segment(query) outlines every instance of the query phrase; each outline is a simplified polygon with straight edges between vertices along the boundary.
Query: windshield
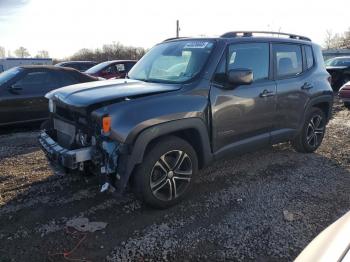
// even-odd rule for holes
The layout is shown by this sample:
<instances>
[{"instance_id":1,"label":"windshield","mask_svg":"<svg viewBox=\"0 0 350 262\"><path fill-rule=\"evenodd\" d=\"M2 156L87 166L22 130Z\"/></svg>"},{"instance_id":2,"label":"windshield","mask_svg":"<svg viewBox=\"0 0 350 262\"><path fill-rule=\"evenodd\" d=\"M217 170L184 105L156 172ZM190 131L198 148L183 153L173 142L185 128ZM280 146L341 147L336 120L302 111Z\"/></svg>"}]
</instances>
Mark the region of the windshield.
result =
<instances>
[{"instance_id":1,"label":"windshield","mask_svg":"<svg viewBox=\"0 0 350 262\"><path fill-rule=\"evenodd\" d=\"M131 70L128 75L129 78L148 82L173 83L183 83L195 77L201 71L207 60L213 48L214 43L212 41L204 40L190 40L186 41L180 41L164 43L158 45L151 49Z\"/></svg>"},{"instance_id":2,"label":"windshield","mask_svg":"<svg viewBox=\"0 0 350 262\"><path fill-rule=\"evenodd\" d=\"M350 57L346 58L335 58L328 60L325 62L326 66L350 66Z\"/></svg>"},{"instance_id":3,"label":"windshield","mask_svg":"<svg viewBox=\"0 0 350 262\"><path fill-rule=\"evenodd\" d=\"M3 85L4 84L14 77L19 73L23 70L22 69L17 67L15 68L13 68L8 70L1 73L0 74L0 85Z\"/></svg>"},{"instance_id":4,"label":"windshield","mask_svg":"<svg viewBox=\"0 0 350 262\"><path fill-rule=\"evenodd\" d=\"M94 74L98 72L103 69L103 68L107 66L112 62L108 61L105 61L107 62L103 62L92 67L85 71L85 73L92 74Z\"/></svg>"}]
</instances>

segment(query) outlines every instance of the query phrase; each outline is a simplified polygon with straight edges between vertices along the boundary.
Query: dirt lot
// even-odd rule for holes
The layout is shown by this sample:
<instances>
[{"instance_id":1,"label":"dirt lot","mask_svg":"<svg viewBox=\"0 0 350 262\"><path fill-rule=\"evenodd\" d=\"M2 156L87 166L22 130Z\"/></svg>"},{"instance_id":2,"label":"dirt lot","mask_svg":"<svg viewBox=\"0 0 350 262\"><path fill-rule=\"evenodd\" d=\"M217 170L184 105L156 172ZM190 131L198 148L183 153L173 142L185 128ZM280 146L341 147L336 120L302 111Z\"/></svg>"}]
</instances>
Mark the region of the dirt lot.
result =
<instances>
[{"instance_id":1,"label":"dirt lot","mask_svg":"<svg viewBox=\"0 0 350 262\"><path fill-rule=\"evenodd\" d=\"M218 162L199 173L193 192L185 202L168 210L153 210L144 206L130 194L121 200L107 194L99 194L95 178L85 178L72 174L65 174L50 167L36 141L37 132L32 130L21 132L3 129L0 141L0 261L66 261L72 258L81 259L76 261L149 261L169 260L174 261L218 261L222 260L245 261L255 260L264 261L290 261L324 228L350 209L350 112L337 103L322 146L313 154L295 153L288 144L282 144L253 153ZM79 223L83 234L75 229Z\"/></svg>"}]
</instances>

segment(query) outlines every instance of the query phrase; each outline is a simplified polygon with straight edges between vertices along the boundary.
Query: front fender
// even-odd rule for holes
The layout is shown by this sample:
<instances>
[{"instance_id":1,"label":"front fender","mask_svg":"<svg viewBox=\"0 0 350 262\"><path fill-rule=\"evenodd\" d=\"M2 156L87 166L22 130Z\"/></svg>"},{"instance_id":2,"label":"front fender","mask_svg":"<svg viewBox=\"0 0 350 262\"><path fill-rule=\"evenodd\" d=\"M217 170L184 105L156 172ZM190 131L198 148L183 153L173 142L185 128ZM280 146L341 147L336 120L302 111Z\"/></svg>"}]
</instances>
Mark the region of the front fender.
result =
<instances>
[{"instance_id":1,"label":"front fender","mask_svg":"<svg viewBox=\"0 0 350 262\"><path fill-rule=\"evenodd\" d=\"M203 165L207 165L212 161L213 157L211 150L209 134L205 122L201 119L197 117L192 117L185 119L170 121L152 126L147 128L140 133L135 140L131 148L130 152L121 155L120 160L118 164L118 172L121 176L120 183L118 188L123 191L127 184L134 168L139 164L142 163L145 153L147 147L151 141L159 137L176 132L190 129L195 131L197 135L198 133L200 143L199 144L199 151L197 152L203 161Z\"/></svg>"},{"instance_id":2,"label":"front fender","mask_svg":"<svg viewBox=\"0 0 350 262\"><path fill-rule=\"evenodd\" d=\"M178 92L172 92L167 94L159 94L154 96L132 99L103 107L93 112L94 117L101 119L103 115L107 115L111 116L111 131L109 137L112 139L124 144L132 144L140 132L145 129L162 123L183 119L197 117L206 120L207 116L208 100L206 95L183 94Z\"/></svg>"}]
</instances>

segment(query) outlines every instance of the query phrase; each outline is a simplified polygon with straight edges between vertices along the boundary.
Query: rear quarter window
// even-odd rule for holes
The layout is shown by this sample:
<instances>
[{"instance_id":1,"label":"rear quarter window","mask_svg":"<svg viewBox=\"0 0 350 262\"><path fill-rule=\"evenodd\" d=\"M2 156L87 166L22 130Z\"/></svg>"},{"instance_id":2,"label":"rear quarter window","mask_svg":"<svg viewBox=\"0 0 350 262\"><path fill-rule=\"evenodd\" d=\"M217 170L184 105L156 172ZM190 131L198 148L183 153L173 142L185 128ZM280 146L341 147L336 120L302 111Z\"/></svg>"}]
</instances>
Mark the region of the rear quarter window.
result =
<instances>
[{"instance_id":1,"label":"rear quarter window","mask_svg":"<svg viewBox=\"0 0 350 262\"><path fill-rule=\"evenodd\" d=\"M314 64L314 60L313 51L311 46L304 46L306 62L306 69L308 69L312 68Z\"/></svg>"}]
</instances>

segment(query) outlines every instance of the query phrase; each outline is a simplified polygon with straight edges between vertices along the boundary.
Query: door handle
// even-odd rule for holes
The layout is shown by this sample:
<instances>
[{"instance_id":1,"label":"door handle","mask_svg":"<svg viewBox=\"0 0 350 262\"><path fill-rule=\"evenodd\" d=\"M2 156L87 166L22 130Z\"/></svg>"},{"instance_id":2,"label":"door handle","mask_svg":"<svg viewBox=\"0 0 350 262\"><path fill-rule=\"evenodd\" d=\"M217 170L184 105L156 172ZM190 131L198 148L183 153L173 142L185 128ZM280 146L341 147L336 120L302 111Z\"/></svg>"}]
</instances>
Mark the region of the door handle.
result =
<instances>
[{"instance_id":1,"label":"door handle","mask_svg":"<svg viewBox=\"0 0 350 262\"><path fill-rule=\"evenodd\" d=\"M314 87L313 86L313 85L307 82L306 81L303 85L302 87L301 85L301 89L304 90L308 90Z\"/></svg>"},{"instance_id":2,"label":"door handle","mask_svg":"<svg viewBox=\"0 0 350 262\"><path fill-rule=\"evenodd\" d=\"M270 91L266 89L261 93L258 95L261 97L268 97L276 95L275 94L275 92L274 91Z\"/></svg>"}]
</instances>

